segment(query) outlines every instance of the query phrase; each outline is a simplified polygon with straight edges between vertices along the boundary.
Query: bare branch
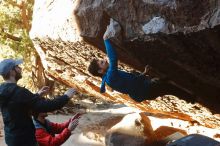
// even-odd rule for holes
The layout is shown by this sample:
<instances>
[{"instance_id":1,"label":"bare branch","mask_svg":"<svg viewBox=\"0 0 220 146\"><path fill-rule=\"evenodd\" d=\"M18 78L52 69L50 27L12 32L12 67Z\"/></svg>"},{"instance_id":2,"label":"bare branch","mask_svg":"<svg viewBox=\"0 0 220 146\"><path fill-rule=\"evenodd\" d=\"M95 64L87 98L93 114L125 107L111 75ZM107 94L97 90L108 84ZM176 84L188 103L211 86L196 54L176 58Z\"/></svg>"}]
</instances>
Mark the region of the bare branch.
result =
<instances>
[{"instance_id":1,"label":"bare branch","mask_svg":"<svg viewBox=\"0 0 220 146\"><path fill-rule=\"evenodd\" d=\"M21 7L22 5L21 10L21 14L23 22L24 28L29 31L31 27L29 23L27 11L28 11L27 8L27 6L25 2L23 1L22 0Z\"/></svg>"},{"instance_id":2,"label":"bare branch","mask_svg":"<svg viewBox=\"0 0 220 146\"><path fill-rule=\"evenodd\" d=\"M22 39L22 38L15 36L6 32L5 33L3 28L1 31L1 35L5 38L11 39L11 40L20 42Z\"/></svg>"},{"instance_id":3,"label":"bare branch","mask_svg":"<svg viewBox=\"0 0 220 146\"><path fill-rule=\"evenodd\" d=\"M6 38L8 38L14 41L16 41L20 42L22 39L22 38L14 36L8 33L5 33L4 36Z\"/></svg>"}]
</instances>

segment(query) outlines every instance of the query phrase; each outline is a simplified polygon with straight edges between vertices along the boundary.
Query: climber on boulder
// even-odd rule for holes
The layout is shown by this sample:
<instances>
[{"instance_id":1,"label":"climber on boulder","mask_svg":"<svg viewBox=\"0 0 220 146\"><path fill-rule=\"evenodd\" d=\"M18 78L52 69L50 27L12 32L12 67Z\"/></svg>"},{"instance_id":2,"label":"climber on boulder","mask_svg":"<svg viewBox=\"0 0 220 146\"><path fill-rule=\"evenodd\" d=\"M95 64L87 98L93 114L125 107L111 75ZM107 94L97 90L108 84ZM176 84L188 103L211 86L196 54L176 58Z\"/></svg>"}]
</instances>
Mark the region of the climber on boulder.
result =
<instances>
[{"instance_id":1,"label":"climber on boulder","mask_svg":"<svg viewBox=\"0 0 220 146\"><path fill-rule=\"evenodd\" d=\"M107 60L103 60L93 59L90 63L88 70L93 76L97 76L102 78L102 82L100 90L101 94L105 92L105 83L114 90L115 90L124 94L128 94L132 99L138 102L142 102L141 101L154 99L159 96L166 95L175 95L178 97L182 97L183 94L176 88L169 84L165 83L166 82L158 79L160 78L151 78L147 75L149 71L149 66L146 66L144 72L139 74L126 72L118 69L118 60L117 55L115 50L112 46L110 42L110 38L112 38L116 36L120 33L121 28L119 24L115 21L112 18L110 21L110 25L108 26L106 31L103 37L106 50L109 61L109 64Z\"/></svg>"}]
</instances>

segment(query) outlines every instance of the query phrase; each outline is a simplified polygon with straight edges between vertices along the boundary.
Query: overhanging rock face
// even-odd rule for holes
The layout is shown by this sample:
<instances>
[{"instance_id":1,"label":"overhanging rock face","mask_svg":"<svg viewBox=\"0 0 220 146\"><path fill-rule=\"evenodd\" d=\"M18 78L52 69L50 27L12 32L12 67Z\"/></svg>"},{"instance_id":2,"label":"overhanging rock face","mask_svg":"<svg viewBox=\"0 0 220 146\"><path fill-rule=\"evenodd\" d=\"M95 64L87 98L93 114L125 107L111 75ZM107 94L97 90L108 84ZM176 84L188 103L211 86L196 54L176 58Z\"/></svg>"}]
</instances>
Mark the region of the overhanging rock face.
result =
<instances>
[{"instance_id":1,"label":"overhanging rock face","mask_svg":"<svg viewBox=\"0 0 220 146\"><path fill-rule=\"evenodd\" d=\"M75 87L79 90L108 100L112 100L136 107L144 111L148 111L182 119L192 121L198 121L204 125L213 126L212 119L208 124L208 120L199 116L194 116L184 113L185 110L175 105L178 110L172 111L168 108L148 106L144 103L138 104L131 100L128 96L108 90L105 94L99 94L100 79L90 76L87 70L90 60L94 57L101 58L105 58L102 36L109 22L109 18L116 20L122 27L122 35L113 41L118 53L121 68L129 71L133 68L142 70L146 64L150 64L160 75L168 76L174 83L187 92L195 95L201 98L209 108L213 107L216 111L218 107L213 103L219 103L220 91L220 24L220 7L219 1L209 0L189 0L185 1L179 0L77 0L35 0L32 28L30 34L36 49L40 56L45 70L49 76L66 84ZM218 127L219 123L213 127Z\"/></svg>"}]
</instances>

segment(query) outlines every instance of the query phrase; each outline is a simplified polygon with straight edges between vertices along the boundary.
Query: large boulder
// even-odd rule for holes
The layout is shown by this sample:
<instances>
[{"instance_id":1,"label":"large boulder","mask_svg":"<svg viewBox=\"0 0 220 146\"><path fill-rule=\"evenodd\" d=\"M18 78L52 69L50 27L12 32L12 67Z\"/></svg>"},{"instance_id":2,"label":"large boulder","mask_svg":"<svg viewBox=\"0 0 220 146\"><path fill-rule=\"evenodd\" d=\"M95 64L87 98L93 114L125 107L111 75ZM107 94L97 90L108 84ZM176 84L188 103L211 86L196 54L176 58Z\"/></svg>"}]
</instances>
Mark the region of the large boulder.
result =
<instances>
[{"instance_id":1,"label":"large boulder","mask_svg":"<svg viewBox=\"0 0 220 146\"><path fill-rule=\"evenodd\" d=\"M94 57L101 58L105 58L105 52L102 37L111 17L122 26L121 36L113 40L114 47L116 47L120 62L119 64L120 68L129 71L133 69L142 70L146 64L151 65L154 71L152 74L161 77L167 76L171 79L172 83L182 90L199 98L200 102L216 111L219 111L220 83L220 39L219 35L220 29L220 17L219 1L207 0L189 0L185 1L179 0L64 0L35 0L32 27L30 34L37 52L40 57L46 73L49 77L76 88L82 92L88 93L100 98L111 100L141 109L141 110L194 122L195 121L211 127L218 127L216 122L213 126L213 121L206 117L197 116L193 113L192 115L185 113L185 108L177 104L172 104L165 108L159 104L150 104L151 102L136 103L127 96L114 91L109 90L104 94L99 94L99 88L101 80L90 75L87 70L90 60ZM165 104L177 101L164 98ZM198 108L192 106L192 110Z\"/></svg>"},{"instance_id":2,"label":"large boulder","mask_svg":"<svg viewBox=\"0 0 220 146\"><path fill-rule=\"evenodd\" d=\"M162 75L165 75L171 78L179 87L187 92L203 99L204 103L210 106L214 102L219 101L220 77L220 67L219 34L218 36L219 30L220 16L219 1L215 1L211 0L207 1L197 0L193 1L165 0L162 1L158 0L154 1L150 0L122 0L118 1L114 0L107 0L97 1L80 1L74 13L82 36L89 42L100 48L100 44L102 44L101 37L110 17L119 22L123 30L122 35L122 40L115 41L121 60L137 69L143 69L145 64L149 64Z\"/></svg>"}]
</instances>

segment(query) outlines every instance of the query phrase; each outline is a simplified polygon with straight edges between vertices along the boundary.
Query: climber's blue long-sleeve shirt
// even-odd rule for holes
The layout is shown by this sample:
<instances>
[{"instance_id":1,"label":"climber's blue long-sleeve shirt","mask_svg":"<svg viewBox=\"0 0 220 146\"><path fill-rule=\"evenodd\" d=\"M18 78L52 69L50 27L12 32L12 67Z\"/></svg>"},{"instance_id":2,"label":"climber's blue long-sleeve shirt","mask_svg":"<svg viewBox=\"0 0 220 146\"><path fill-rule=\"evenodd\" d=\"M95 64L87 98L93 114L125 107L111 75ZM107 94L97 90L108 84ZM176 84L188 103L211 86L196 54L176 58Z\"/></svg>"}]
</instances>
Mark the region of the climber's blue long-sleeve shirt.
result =
<instances>
[{"instance_id":1,"label":"climber's blue long-sleeve shirt","mask_svg":"<svg viewBox=\"0 0 220 146\"><path fill-rule=\"evenodd\" d=\"M138 76L131 73L126 72L121 70L118 70L118 62L117 55L115 50L111 45L109 38L108 40L105 40L104 42L106 49L107 54L109 59L109 67L105 75L103 76L100 91L102 93L106 92L105 91L105 83L112 88L112 89L122 93L127 94L135 100L138 101L142 101L147 98L149 91L148 93L149 88L150 80L148 79L144 76Z\"/></svg>"}]
</instances>

